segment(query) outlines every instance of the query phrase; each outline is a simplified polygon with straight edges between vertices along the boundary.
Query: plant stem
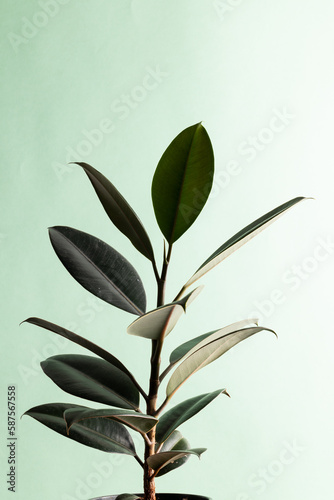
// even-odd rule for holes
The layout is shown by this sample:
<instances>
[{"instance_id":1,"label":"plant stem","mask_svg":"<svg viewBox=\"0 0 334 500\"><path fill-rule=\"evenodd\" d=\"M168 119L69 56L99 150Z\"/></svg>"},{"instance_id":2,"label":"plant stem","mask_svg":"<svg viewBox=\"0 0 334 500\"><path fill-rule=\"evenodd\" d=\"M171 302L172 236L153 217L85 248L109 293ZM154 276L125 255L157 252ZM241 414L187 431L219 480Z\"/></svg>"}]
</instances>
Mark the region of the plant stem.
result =
<instances>
[{"instance_id":1,"label":"plant stem","mask_svg":"<svg viewBox=\"0 0 334 500\"><path fill-rule=\"evenodd\" d=\"M167 257L165 251L164 252L164 258L161 275L160 279L158 281L158 288L157 307L164 305L165 299L165 292L167 273L171 255L173 245L171 244L170 243L168 250Z\"/></svg>"},{"instance_id":2,"label":"plant stem","mask_svg":"<svg viewBox=\"0 0 334 500\"><path fill-rule=\"evenodd\" d=\"M165 407L166 407L170 400L170 397L166 397L166 398L159 408L155 411L155 416L157 417Z\"/></svg>"},{"instance_id":3,"label":"plant stem","mask_svg":"<svg viewBox=\"0 0 334 500\"><path fill-rule=\"evenodd\" d=\"M175 363L170 363L170 365L168 365L166 369L162 372L159 378L161 384L162 381L167 375L173 367L174 367Z\"/></svg>"},{"instance_id":4,"label":"plant stem","mask_svg":"<svg viewBox=\"0 0 334 500\"><path fill-rule=\"evenodd\" d=\"M152 263L154 273L157 280L158 282L159 278L159 274L156 264L155 260L153 260Z\"/></svg>"},{"instance_id":5,"label":"plant stem","mask_svg":"<svg viewBox=\"0 0 334 500\"><path fill-rule=\"evenodd\" d=\"M135 455L134 457L141 467L144 468L144 464L140 458L139 459L138 455Z\"/></svg>"},{"instance_id":6,"label":"plant stem","mask_svg":"<svg viewBox=\"0 0 334 500\"><path fill-rule=\"evenodd\" d=\"M159 377L160 373L161 353L163 343L163 339L152 340L151 369L148 395L146 400L147 406L147 415L155 416L157 404L158 391L160 383ZM155 474L153 469L151 469L147 463L147 459L156 453L156 441L155 437L156 431L154 427L152 430L147 433L147 440L145 440L144 484L144 500L156 500L155 489ZM162 269L160 278L155 271L157 281L157 307L164 305L165 299L165 292L167 272L171 256L172 244L169 245L167 256L164 246L164 257Z\"/></svg>"}]
</instances>

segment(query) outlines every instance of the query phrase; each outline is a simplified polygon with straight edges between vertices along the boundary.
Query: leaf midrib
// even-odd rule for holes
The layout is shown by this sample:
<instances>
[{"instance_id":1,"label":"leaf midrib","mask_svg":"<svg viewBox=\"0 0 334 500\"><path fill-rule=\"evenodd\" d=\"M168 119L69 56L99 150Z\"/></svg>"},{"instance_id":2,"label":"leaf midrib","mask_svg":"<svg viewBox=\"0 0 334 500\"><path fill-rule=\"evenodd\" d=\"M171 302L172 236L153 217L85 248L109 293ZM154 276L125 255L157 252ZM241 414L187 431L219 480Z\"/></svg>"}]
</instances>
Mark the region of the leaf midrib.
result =
<instances>
[{"instance_id":1,"label":"leaf midrib","mask_svg":"<svg viewBox=\"0 0 334 500\"><path fill-rule=\"evenodd\" d=\"M143 430L126 420L125 419L126 416L137 419L142 420L148 420L156 422L158 420L153 417L148 416L144 417L141 415L136 414L132 415L119 415L115 414L115 415L105 415L88 416L78 417L78 420L75 420L70 424L69 429L75 424L83 420L91 419L96 418L109 418L112 420L119 421L133 429L140 432L145 432Z\"/></svg>"},{"instance_id":2,"label":"leaf midrib","mask_svg":"<svg viewBox=\"0 0 334 500\"><path fill-rule=\"evenodd\" d=\"M31 317L24 321L37 326L41 327L61 336L66 339L71 341L97 355L109 363L113 366L121 371L131 379L132 373L115 357L110 353L96 344L85 338L73 332L48 321L35 317ZM65 334L59 333L58 328L66 333Z\"/></svg>"},{"instance_id":3,"label":"leaf midrib","mask_svg":"<svg viewBox=\"0 0 334 500\"><path fill-rule=\"evenodd\" d=\"M139 315L143 315L143 311L142 311L133 303L131 299L124 294L124 292L117 287L103 271L99 268L97 266L81 249L62 233L59 230L58 233L59 234L72 246L94 267L98 272L125 300L130 305L137 311Z\"/></svg>"},{"instance_id":4,"label":"leaf midrib","mask_svg":"<svg viewBox=\"0 0 334 500\"><path fill-rule=\"evenodd\" d=\"M149 238L140 220L134 211L120 192L114 187L110 181L109 182L114 188L117 192L120 198L124 203L126 207L127 207L143 230L143 232L147 238L147 242L143 241L141 237L135 227L126 213L122 208L120 204L113 195L111 195L114 201L118 207L125 217L130 226L133 230L138 239L149 256L152 252L152 248L147 246L148 241L149 242ZM110 194L107 189L97 177L94 178L105 193ZM91 175L93 175L89 171L87 172ZM152 261L152 258L149 259ZM86 173L87 173L86 169L85 168Z\"/></svg>"},{"instance_id":5,"label":"leaf midrib","mask_svg":"<svg viewBox=\"0 0 334 500\"><path fill-rule=\"evenodd\" d=\"M108 440L127 450L131 451L131 454L136 454L131 450L132 449L127 447L123 444L118 442L113 439L83 425L79 423L74 424L76 425L87 432L90 432L99 436L100 437ZM36 412L35 415L36 415L36 419L40 421L39 418L41 418L40 416L44 417L46 416L49 421L49 422L53 422L56 424L62 423L63 419L60 417L53 415L44 415L46 414Z\"/></svg>"},{"instance_id":6,"label":"leaf midrib","mask_svg":"<svg viewBox=\"0 0 334 500\"><path fill-rule=\"evenodd\" d=\"M195 404L186 410L184 414L177 417L172 426L170 426L168 430L164 434L164 435L160 440L160 441L165 442L171 435L176 429L176 428L187 420L187 419L182 421L182 418L189 413L189 410L194 407L207 398L210 399L209 396L212 396L212 397L208 404L217 397L223 392L223 390L219 390L212 393L208 393L204 395L199 399L195 402ZM169 430L172 427L174 427L172 431L170 433ZM213 394L217 394L214 397L213 396ZM196 413L192 415L196 415ZM165 437L166 435L167 433L167 437Z\"/></svg>"},{"instance_id":7,"label":"leaf midrib","mask_svg":"<svg viewBox=\"0 0 334 500\"><path fill-rule=\"evenodd\" d=\"M111 442L116 444L122 448L131 451L132 456L133 455L135 455L135 452L130 448L129 448L123 444L116 441L110 437L100 433L96 431L86 427L83 425L79 423L76 424L76 425L85 430L92 433L94 436L94 434L104 439L111 441Z\"/></svg>"},{"instance_id":8,"label":"leaf midrib","mask_svg":"<svg viewBox=\"0 0 334 500\"><path fill-rule=\"evenodd\" d=\"M63 365L66 367L68 367L75 372L81 374L79 375L83 375L86 379L91 381L101 388L107 391L108 393L108 391L116 396L120 399L129 404L135 411L139 408L130 401L128 400L123 396L117 393L100 382L99 382L85 373L81 371L77 368L72 366L61 360L53 360L50 362L55 362Z\"/></svg>"},{"instance_id":9,"label":"leaf midrib","mask_svg":"<svg viewBox=\"0 0 334 500\"><path fill-rule=\"evenodd\" d=\"M169 239L169 243L170 245L173 241L174 234L175 232L176 222L178 218L180 202L185 180L187 169L188 171L188 164L190 156L191 151L193 146L195 136L197 132L200 125L201 124L198 124L193 135L187 155L185 166L182 177L181 185L179 191L177 203L176 209L177 208L173 222L170 240Z\"/></svg>"},{"instance_id":10,"label":"leaf midrib","mask_svg":"<svg viewBox=\"0 0 334 500\"><path fill-rule=\"evenodd\" d=\"M210 359L214 356L218 349L222 348L224 346L224 342L212 352L197 366L195 370L190 373L182 382L182 383L177 386L170 395L170 398L190 377L204 367L211 363ZM180 365L181 367L183 363L185 363L196 354L200 351L204 349L226 337L225 341L227 342L230 338L226 338L236 333L239 333L238 329L237 331L229 333L211 341L199 348L187 357ZM269 330L264 328L258 327L251 327L253 328L243 329L244 330L252 330L258 328L257 331L251 333L249 336L253 335L263 330ZM249 338L248 336L243 339L238 339L238 343ZM228 348L226 352L237 344L235 344Z\"/></svg>"}]
</instances>

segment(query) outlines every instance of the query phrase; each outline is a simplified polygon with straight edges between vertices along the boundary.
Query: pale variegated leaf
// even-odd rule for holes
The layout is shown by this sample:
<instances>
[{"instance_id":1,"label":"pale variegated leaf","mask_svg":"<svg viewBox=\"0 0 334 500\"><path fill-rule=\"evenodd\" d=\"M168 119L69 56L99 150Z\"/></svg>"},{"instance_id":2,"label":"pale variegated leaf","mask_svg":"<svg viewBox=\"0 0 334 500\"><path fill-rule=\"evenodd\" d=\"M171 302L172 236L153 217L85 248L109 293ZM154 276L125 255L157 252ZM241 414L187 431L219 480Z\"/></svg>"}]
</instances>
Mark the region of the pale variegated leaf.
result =
<instances>
[{"instance_id":1,"label":"pale variegated leaf","mask_svg":"<svg viewBox=\"0 0 334 500\"><path fill-rule=\"evenodd\" d=\"M188 455L195 455L199 458L202 453L206 451L206 448L195 448L188 450L179 450L163 452L150 456L147 460L148 465L154 470L155 470L156 474L159 473L162 468Z\"/></svg>"},{"instance_id":2,"label":"pale variegated leaf","mask_svg":"<svg viewBox=\"0 0 334 500\"><path fill-rule=\"evenodd\" d=\"M148 312L140 317L130 324L126 331L130 334L154 340L165 338L170 332L171 332L186 309L197 296L203 288L202 286L197 288L185 297L176 302L165 305Z\"/></svg>"},{"instance_id":3,"label":"pale variegated leaf","mask_svg":"<svg viewBox=\"0 0 334 500\"><path fill-rule=\"evenodd\" d=\"M213 333L211 337L208 337L201 342L202 346L197 348L195 347L193 353L186 357L184 361L176 368L169 381L166 389L167 397L171 397L176 391L189 377L221 356L234 346L243 340L263 330L274 332L273 331L263 327L252 327L243 329L221 336L218 331Z\"/></svg>"},{"instance_id":4,"label":"pale variegated leaf","mask_svg":"<svg viewBox=\"0 0 334 500\"><path fill-rule=\"evenodd\" d=\"M258 324L258 319L245 319L222 328L202 335L192 339L184 343L178 347L171 353L170 358L170 362L172 365L180 361L185 355L189 355L195 350L196 350L203 345L203 341L215 333L219 333L223 335L230 333L250 324Z\"/></svg>"},{"instance_id":5,"label":"pale variegated leaf","mask_svg":"<svg viewBox=\"0 0 334 500\"><path fill-rule=\"evenodd\" d=\"M288 210L301 201L307 199L304 197L297 197L279 206L248 225L237 233L214 252L199 268L183 287L184 290L193 284L197 280L243 245L254 237L271 224Z\"/></svg>"}]
</instances>

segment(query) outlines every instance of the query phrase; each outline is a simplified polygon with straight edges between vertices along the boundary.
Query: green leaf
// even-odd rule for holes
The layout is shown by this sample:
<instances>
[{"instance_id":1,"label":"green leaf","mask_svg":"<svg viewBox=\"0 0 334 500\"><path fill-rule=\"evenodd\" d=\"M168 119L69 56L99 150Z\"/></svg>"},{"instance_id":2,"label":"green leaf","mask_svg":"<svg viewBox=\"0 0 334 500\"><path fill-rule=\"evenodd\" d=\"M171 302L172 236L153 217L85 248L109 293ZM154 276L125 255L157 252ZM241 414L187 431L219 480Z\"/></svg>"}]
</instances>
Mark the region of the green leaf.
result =
<instances>
[{"instance_id":1,"label":"green leaf","mask_svg":"<svg viewBox=\"0 0 334 500\"><path fill-rule=\"evenodd\" d=\"M184 286L185 289L192 285L197 280L243 245L254 237L271 224L288 210L301 201L307 199L303 197L297 197L279 206L273 210L267 213L244 228L227 241L212 254L200 267Z\"/></svg>"},{"instance_id":2,"label":"green leaf","mask_svg":"<svg viewBox=\"0 0 334 500\"><path fill-rule=\"evenodd\" d=\"M116 497L115 500L140 500L140 497L136 496L138 495L128 494L121 494Z\"/></svg>"},{"instance_id":3,"label":"green leaf","mask_svg":"<svg viewBox=\"0 0 334 500\"><path fill-rule=\"evenodd\" d=\"M34 317L30 317L21 323L24 323L26 322L43 328L59 335L87 349L97 355L111 364L120 370L131 378L133 378L133 376L125 366L115 357L110 353L106 351L102 348L82 337L64 328L52 323L42 319Z\"/></svg>"},{"instance_id":4,"label":"green leaf","mask_svg":"<svg viewBox=\"0 0 334 500\"><path fill-rule=\"evenodd\" d=\"M104 360L89 356L69 354L71 355L57 355L49 358L41 363L42 369L53 381L57 385L63 390L75 396L121 408L137 410L139 405L139 394L138 390L129 377L117 368Z\"/></svg>"},{"instance_id":5,"label":"green leaf","mask_svg":"<svg viewBox=\"0 0 334 500\"><path fill-rule=\"evenodd\" d=\"M174 304L160 307L147 313L136 320L128 326L127 331L128 334L134 335L154 340L167 336L175 326L185 310L178 304Z\"/></svg>"},{"instance_id":6,"label":"green leaf","mask_svg":"<svg viewBox=\"0 0 334 500\"><path fill-rule=\"evenodd\" d=\"M64 416L69 431L73 425L84 420L95 418L108 418L119 422L141 433L146 433L152 429L157 423L159 420L151 416L131 411L112 409L102 409L80 408L71 408L65 411Z\"/></svg>"},{"instance_id":7,"label":"green leaf","mask_svg":"<svg viewBox=\"0 0 334 500\"><path fill-rule=\"evenodd\" d=\"M227 394L225 389L220 389L213 392L200 395L189 399L182 402L169 410L161 416L156 428L156 439L158 443L162 443L183 423L191 418L221 394Z\"/></svg>"},{"instance_id":8,"label":"green leaf","mask_svg":"<svg viewBox=\"0 0 334 500\"><path fill-rule=\"evenodd\" d=\"M239 330L225 335L221 335L221 330L218 330L205 339L201 341L179 366L176 368L169 381L166 389L167 397L170 398L188 378L199 370L217 359L238 343L260 331L264 330L269 331L275 334L272 330L262 327L252 327Z\"/></svg>"},{"instance_id":9,"label":"green leaf","mask_svg":"<svg viewBox=\"0 0 334 500\"><path fill-rule=\"evenodd\" d=\"M171 451L175 451L179 450L184 451L190 449L190 444L187 439L184 438L180 432L176 430L169 437L163 444L160 451L162 452ZM175 469L180 467L185 464L188 460L190 455L185 456L180 458L163 467L157 475L159 477Z\"/></svg>"},{"instance_id":10,"label":"green leaf","mask_svg":"<svg viewBox=\"0 0 334 500\"><path fill-rule=\"evenodd\" d=\"M190 340L182 344L173 351L170 356L169 360L171 365L175 364L196 347L204 340L209 337L214 333L219 331L221 334L225 334L230 333L250 324L258 324L258 319L247 319L232 324L221 329L206 333Z\"/></svg>"},{"instance_id":11,"label":"green leaf","mask_svg":"<svg viewBox=\"0 0 334 500\"><path fill-rule=\"evenodd\" d=\"M197 296L203 287L198 287L181 300L159 307L143 315L130 324L127 329L127 333L138 336L154 340L164 338L171 332L186 309Z\"/></svg>"},{"instance_id":12,"label":"green leaf","mask_svg":"<svg viewBox=\"0 0 334 500\"><path fill-rule=\"evenodd\" d=\"M68 438L83 444L106 452L126 454L136 456L136 451L133 441L129 433L124 426L114 421L106 419L95 419L83 421L72 426L70 435L68 437L65 421L63 417L64 412L72 407L78 409L83 408L77 405L62 403L54 403L52 404L46 404L34 407L27 411L24 415L30 416L44 425L58 433Z\"/></svg>"},{"instance_id":13,"label":"green leaf","mask_svg":"<svg viewBox=\"0 0 334 500\"><path fill-rule=\"evenodd\" d=\"M195 449L185 450L171 451L161 452L151 456L147 460L147 462L150 467L158 473L159 473L162 468L186 456L191 455L195 455L200 459L201 454L206 451L206 448L193 448Z\"/></svg>"},{"instance_id":14,"label":"green leaf","mask_svg":"<svg viewBox=\"0 0 334 500\"><path fill-rule=\"evenodd\" d=\"M184 297L180 299L175 302L183 307L185 312L189 306L197 297L204 287L204 285L200 285L200 286L196 288Z\"/></svg>"},{"instance_id":15,"label":"green leaf","mask_svg":"<svg viewBox=\"0 0 334 500\"><path fill-rule=\"evenodd\" d=\"M138 274L132 265L120 254L116 250L97 238L81 231L69 227L57 226L49 229L51 242L56 253L67 270L81 285L93 294L105 301L121 309L134 314L141 315L145 312L146 304L146 298L143 285Z\"/></svg>"},{"instance_id":16,"label":"green leaf","mask_svg":"<svg viewBox=\"0 0 334 500\"><path fill-rule=\"evenodd\" d=\"M149 238L140 220L132 208L111 182L102 174L87 163L76 163L83 168L94 188L96 193L100 200L107 214L116 227L120 230L143 255L153 262L155 261L152 246Z\"/></svg>"},{"instance_id":17,"label":"green leaf","mask_svg":"<svg viewBox=\"0 0 334 500\"><path fill-rule=\"evenodd\" d=\"M204 206L211 190L214 171L214 157L211 143L205 128L199 123L184 130L174 139L163 154L159 162L154 175L152 185L152 197L155 214L159 226L167 241L172 245L193 224Z\"/></svg>"}]
</instances>

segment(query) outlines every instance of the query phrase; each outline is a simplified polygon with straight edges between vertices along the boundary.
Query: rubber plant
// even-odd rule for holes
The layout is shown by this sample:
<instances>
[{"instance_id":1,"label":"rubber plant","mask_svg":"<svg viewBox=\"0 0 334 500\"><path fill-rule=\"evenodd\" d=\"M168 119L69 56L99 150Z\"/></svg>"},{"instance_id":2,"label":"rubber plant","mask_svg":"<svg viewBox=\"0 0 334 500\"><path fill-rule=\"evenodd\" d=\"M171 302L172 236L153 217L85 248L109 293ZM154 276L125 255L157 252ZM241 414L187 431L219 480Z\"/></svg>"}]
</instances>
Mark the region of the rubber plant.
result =
<instances>
[{"instance_id":1,"label":"rubber plant","mask_svg":"<svg viewBox=\"0 0 334 500\"><path fill-rule=\"evenodd\" d=\"M193 338L175 348L170 354L168 366L161 368L161 354L165 340L202 288L189 289L205 274L304 198L296 197L272 210L242 229L224 243L204 262L181 288L175 299L166 303L165 296L167 273L171 260L173 246L192 225L205 205L212 186L214 173L214 156L210 138L200 122L185 129L172 141L163 154L155 171L152 184L152 201L157 222L164 237L164 251L162 265L158 268L150 239L139 218L125 199L107 178L87 163L78 163L88 177L111 222L126 236L141 254L151 262L156 283L157 307L147 312L144 286L136 270L118 251L96 237L70 227L58 226L48 229L51 243L59 259L74 279L90 292L104 301L137 317L126 329L129 334L142 337L151 344L150 377L147 388L141 387L132 372L111 353L79 335L43 319L31 317L25 321L60 335L91 352L93 356L73 354L52 356L41 363L42 370L62 390L75 396L104 405L106 407L92 408L82 405L63 403L49 403L34 407L24 413L65 437L105 452L126 454L133 457L142 469L144 494L122 494L112 497L120 500L174 498L173 494L159 497L156 493L155 479L184 465L191 454L200 457L206 448L192 448L178 430L181 425L227 391L223 388L204 394L196 395L166 410L177 390L195 373L220 357L238 343L263 330L273 331L257 324L256 319L247 319ZM131 431L139 432L144 444L144 457L137 455ZM161 392L161 385L169 375L165 389ZM205 498L190 494L190 498ZM176 498L189 498L184 495Z\"/></svg>"}]
</instances>

